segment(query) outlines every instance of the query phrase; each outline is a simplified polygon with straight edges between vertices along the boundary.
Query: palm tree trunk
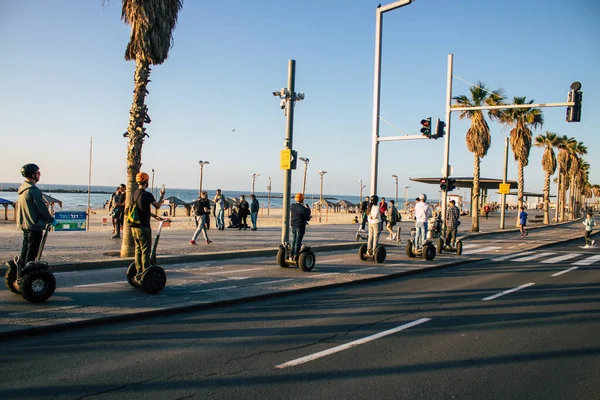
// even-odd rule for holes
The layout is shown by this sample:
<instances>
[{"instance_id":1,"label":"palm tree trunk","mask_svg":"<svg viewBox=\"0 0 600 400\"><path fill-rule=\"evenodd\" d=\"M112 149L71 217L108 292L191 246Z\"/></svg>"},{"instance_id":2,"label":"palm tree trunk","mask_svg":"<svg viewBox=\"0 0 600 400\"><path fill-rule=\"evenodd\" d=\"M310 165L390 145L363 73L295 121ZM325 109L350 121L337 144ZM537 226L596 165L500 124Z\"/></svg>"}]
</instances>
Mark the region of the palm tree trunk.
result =
<instances>
[{"instance_id":1,"label":"palm tree trunk","mask_svg":"<svg viewBox=\"0 0 600 400\"><path fill-rule=\"evenodd\" d=\"M562 172L564 173L561 173L560 184L560 208L559 212L560 218L560 222L564 222L565 218L565 211L566 191L566 187L565 183L566 177L566 173Z\"/></svg>"},{"instance_id":2,"label":"palm tree trunk","mask_svg":"<svg viewBox=\"0 0 600 400\"><path fill-rule=\"evenodd\" d=\"M127 162L126 199L126 210L130 207L133 202L133 193L138 187L135 179L136 175L140 170L142 164L141 160L142 148L145 132L144 124L147 113L147 108L145 104L145 97L147 93L147 86L149 82L150 68L150 64L136 59L136 67L134 75L134 91L133 102L130 111L130 118L127 131L128 135ZM123 232L123 237L120 255L122 257L131 257L134 253L134 243L131 234L131 228L125 217Z\"/></svg>"},{"instance_id":3,"label":"palm tree trunk","mask_svg":"<svg viewBox=\"0 0 600 400\"><path fill-rule=\"evenodd\" d=\"M550 183L550 178L551 176L549 172L545 173L544 187L543 196L544 196L543 200L544 218L544 224L549 224L549 205Z\"/></svg>"},{"instance_id":4,"label":"palm tree trunk","mask_svg":"<svg viewBox=\"0 0 600 400\"><path fill-rule=\"evenodd\" d=\"M473 184L473 188L471 192L471 217L472 221L471 232L479 232L479 190L480 168L480 159L476 154L474 157L474 169Z\"/></svg>"},{"instance_id":5,"label":"palm tree trunk","mask_svg":"<svg viewBox=\"0 0 600 400\"><path fill-rule=\"evenodd\" d=\"M524 169L523 164L520 160L518 163L518 194L517 215L516 226L519 226L519 214L523 205L524 182Z\"/></svg>"}]
</instances>

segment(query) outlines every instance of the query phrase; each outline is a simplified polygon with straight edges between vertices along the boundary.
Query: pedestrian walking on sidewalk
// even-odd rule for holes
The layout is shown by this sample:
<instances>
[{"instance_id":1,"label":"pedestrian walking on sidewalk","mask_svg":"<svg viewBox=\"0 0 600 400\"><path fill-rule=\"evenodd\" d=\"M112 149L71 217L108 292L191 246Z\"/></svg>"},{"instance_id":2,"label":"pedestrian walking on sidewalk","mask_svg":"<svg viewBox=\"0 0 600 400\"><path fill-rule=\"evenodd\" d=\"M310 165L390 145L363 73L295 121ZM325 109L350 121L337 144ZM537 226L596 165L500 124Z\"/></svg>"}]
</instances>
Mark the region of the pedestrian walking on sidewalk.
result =
<instances>
[{"instance_id":1,"label":"pedestrian walking on sidewalk","mask_svg":"<svg viewBox=\"0 0 600 400\"><path fill-rule=\"evenodd\" d=\"M256 231L257 229L257 218L259 210L260 207L259 202L254 194L251 194L250 211L251 222L252 226L251 230Z\"/></svg>"},{"instance_id":2,"label":"pedestrian walking on sidewalk","mask_svg":"<svg viewBox=\"0 0 600 400\"><path fill-rule=\"evenodd\" d=\"M120 238L120 234L122 226L123 226L126 195L126 188L125 184L121 184L113 194L110 201L109 205L109 209L112 208L111 212L113 224L114 229L112 239Z\"/></svg>"},{"instance_id":3,"label":"pedestrian walking on sidewalk","mask_svg":"<svg viewBox=\"0 0 600 400\"><path fill-rule=\"evenodd\" d=\"M460 211L456 205L455 200L450 200L446 212L446 217L445 215L447 229L445 245L455 247L457 234L457 229L460 224L459 217L460 219Z\"/></svg>"},{"instance_id":4,"label":"pedestrian walking on sidewalk","mask_svg":"<svg viewBox=\"0 0 600 400\"><path fill-rule=\"evenodd\" d=\"M595 240L591 240L590 236L594 226L596 225L594 220L593 218L593 214L591 209L588 209L586 218L583 222L583 223L585 227L585 237L584 235L585 242L585 246L583 247L587 248L591 247L595 245Z\"/></svg>"},{"instance_id":5,"label":"pedestrian walking on sidewalk","mask_svg":"<svg viewBox=\"0 0 600 400\"><path fill-rule=\"evenodd\" d=\"M222 193L221 189L217 189L216 194L213 200L214 205L213 208L213 213L215 217L215 222L218 230L225 230L224 223L224 216L225 210L229 207L225 197Z\"/></svg>"},{"instance_id":6,"label":"pedestrian walking on sidewalk","mask_svg":"<svg viewBox=\"0 0 600 400\"><path fill-rule=\"evenodd\" d=\"M380 221L381 219L380 226L380 231L382 231L386 225L387 218L386 216L388 207L386 201L384 197L382 197L380 203L379 202L380 212Z\"/></svg>"},{"instance_id":7,"label":"pedestrian walking on sidewalk","mask_svg":"<svg viewBox=\"0 0 600 400\"><path fill-rule=\"evenodd\" d=\"M247 217L249 214L249 205L245 198L245 195L241 195L240 200L237 205L238 209L238 214L241 220L240 227L237 229L241 230L242 229L246 230L248 226L247 223Z\"/></svg>"},{"instance_id":8,"label":"pedestrian walking on sidewalk","mask_svg":"<svg viewBox=\"0 0 600 400\"><path fill-rule=\"evenodd\" d=\"M484 207L485 219L488 219L488 214L489 216L490 209L489 205L486 204Z\"/></svg>"},{"instance_id":9,"label":"pedestrian walking on sidewalk","mask_svg":"<svg viewBox=\"0 0 600 400\"><path fill-rule=\"evenodd\" d=\"M202 191L201 197L197 199L193 206L194 214L199 218L199 222L197 228L189 244L196 245L196 239L201 232L206 240L206 244L210 244L212 242L209 238L206 229L206 222L210 212L210 203L208 199L208 195L206 191Z\"/></svg>"},{"instance_id":10,"label":"pedestrian walking on sidewalk","mask_svg":"<svg viewBox=\"0 0 600 400\"><path fill-rule=\"evenodd\" d=\"M393 228L396 224L398 220L398 213L394 200L390 200L389 205L386 212L386 219L387 223L386 228L389 233L387 240L396 240L396 235L393 230Z\"/></svg>"},{"instance_id":11,"label":"pedestrian walking on sidewalk","mask_svg":"<svg viewBox=\"0 0 600 400\"><path fill-rule=\"evenodd\" d=\"M366 226L368 218L369 206L369 197L367 196L363 202L361 204L360 208L361 218L362 216L361 223L361 231L364 232L366 231Z\"/></svg>"},{"instance_id":12,"label":"pedestrian walking on sidewalk","mask_svg":"<svg viewBox=\"0 0 600 400\"><path fill-rule=\"evenodd\" d=\"M524 228L526 227L528 214L525 212L524 207L520 207L519 219L519 223L520 227L521 237L528 236L528 231Z\"/></svg>"}]
</instances>

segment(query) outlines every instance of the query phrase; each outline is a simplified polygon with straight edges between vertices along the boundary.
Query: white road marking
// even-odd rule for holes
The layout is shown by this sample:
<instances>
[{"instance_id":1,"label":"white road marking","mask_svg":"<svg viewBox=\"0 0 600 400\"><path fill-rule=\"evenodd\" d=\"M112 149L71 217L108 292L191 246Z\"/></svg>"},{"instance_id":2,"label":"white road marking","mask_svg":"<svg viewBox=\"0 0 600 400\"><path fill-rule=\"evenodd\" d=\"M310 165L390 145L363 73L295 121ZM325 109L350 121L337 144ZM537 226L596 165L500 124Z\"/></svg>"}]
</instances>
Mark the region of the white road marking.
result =
<instances>
[{"instance_id":1,"label":"white road marking","mask_svg":"<svg viewBox=\"0 0 600 400\"><path fill-rule=\"evenodd\" d=\"M41 312L47 312L58 311L76 308L77 306L62 306L64 307L48 308L43 308L35 310L20 312L12 313L7 314L11 316L16 316L25 314Z\"/></svg>"},{"instance_id":2,"label":"white road marking","mask_svg":"<svg viewBox=\"0 0 600 400\"><path fill-rule=\"evenodd\" d=\"M307 277L312 278L318 278L330 275L337 275L341 273L324 273L326 274L311 275Z\"/></svg>"},{"instance_id":3,"label":"white road marking","mask_svg":"<svg viewBox=\"0 0 600 400\"><path fill-rule=\"evenodd\" d=\"M481 253L494 250L501 249L501 247L499 246L489 246L487 247L479 248L472 250L463 251L462 255L463 254L470 254Z\"/></svg>"},{"instance_id":4,"label":"white road marking","mask_svg":"<svg viewBox=\"0 0 600 400\"><path fill-rule=\"evenodd\" d=\"M571 267L571 268L564 270L560 272L556 273L550 276L554 277L559 276L563 274L567 273L571 271L580 268L578 267Z\"/></svg>"},{"instance_id":5,"label":"white road marking","mask_svg":"<svg viewBox=\"0 0 600 400\"><path fill-rule=\"evenodd\" d=\"M398 332L421 324L430 321L432 318L422 318L389 330L388 330L354 341L319 352L281 364L275 366L280 369L281 369L302 364L308 362L348 349Z\"/></svg>"},{"instance_id":6,"label":"white road marking","mask_svg":"<svg viewBox=\"0 0 600 400\"><path fill-rule=\"evenodd\" d=\"M594 255L578 261L575 262L571 264L573 265L590 265L600 260L600 255Z\"/></svg>"},{"instance_id":7,"label":"white road marking","mask_svg":"<svg viewBox=\"0 0 600 400\"><path fill-rule=\"evenodd\" d=\"M116 284L120 284L127 283L127 281L114 281L116 282L111 282L99 283L91 284L77 285L73 287L79 287L77 288L84 287L103 286L108 285Z\"/></svg>"},{"instance_id":8,"label":"white road marking","mask_svg":"<svg viewBox=\"0 0 600 400\"><path fill-rule=\"evenodd\" d=\"M227 274L240 272L244 272L258 270L262 270L265 268L253 268L249 269L238 270L228 271L222 271L216 272L206 273L206 275L210 275Z\"/></svg>"},{"instance_id":9,"label":"white road marking","mask_svg":"<svg viewBox=\"0 0 600 400\"><path fill-rule=\"evenodd\" d=\"M463 249L473 248L474 247L478 247L482 245L480 244L468 243L463 245Z\"/></svg>"},{"instance_id":10,"label":"white road marking","mask_svg":"<svg viewBox=\"0 0 600 400\"><path fill-rule=\"evenodd\" d=\"M511 254L495 258L492 259L492 261L503 261L511 258L518 257L525 255L532 254L535 252L531 251L525 251L527 252L517 253Z\"/></svg>"},{"instance_id":11,"label":"white road marking","mask_svg":"<svg viewBox=\"0 0 600 400\"><path fill-rule=\"evenodd\" d=\"M201 290L195 291L191 291L188 293L198 293L216 291L223 290L227 290L237 288L237 286L228 286L226 287L222 287L218 288Z\"/></svg>"},{"instance_id":12,"label":"white road marking","mask_svg":"<svg viewBox=\"0 0 600 400\"><path fill-rule=\"evenodd\" d=\"M252 285L264 285L268 284L277 283L285 282L295 280L293 279L283 279L281 280L276 280L264 282L255 283Z\"/></svg>"},{"instance_id":13,"label":"white road marking","mask_svg":"<svg viewBox=\"0 0 600 400\"><path fill-rule=\"evenodd\" d=\"M578 253L572 253L568 254L565 254L561 256L554 257L546 260L541 261L541 263L551 263L549 264L557 263L563 261L580 256L582 254Z\"/></svg>"},{"instance_id":14,"label":"white road marking","mask_svg":"<svg viewBox=\"0 0 600 400\"><path fill-rule=\"evenodd\" d=\"M330 263L336 262L343 261L343 259L333 259L335 260L331 260L319 261L319 264Z\"/></svg>"},{"instance_id":15,"label":"white road marking","mask_svg":"<svg viewBox=\"0 0 600 400\"><path fill-rule=\"evenodd\" d=\"M534 285L536 283L528 283L508 290L482 299L482 301L486 301L494 299L510 293L512 293L521 289Z\"/></svg>"},{"instance_id":16,"label":"white road marking","mask_svg":"<svg viewBox=\"0 0 600 400\"><path fill-rule=\"evenodd\" d=\"M541 253L540 253L532 255L525 257L513 259L512 261L521 262L529 261L540 258L556 254L552 252L543 252Z\"/></svg>"},{"instance_id":17,"label":"white road marking","mask_svg":"<svg viewBox=\"0 0 600 400\"><path fill-rule=\"evenodd\" d=\"M244 280L252 278L250 277L231 277L227 279L231 280Z\"/></svg>"},{"instance_id":18,"label":"white road marking","mask_svg":"<svg viewBox=\"0 0 600 400\"><path fill-rule=\"evenodd\" d=\"M369 268L365 268L354 270L347 271L350 273L359 272L375 269L375 267L367 267Z\"/></svg>"}]
</instances>

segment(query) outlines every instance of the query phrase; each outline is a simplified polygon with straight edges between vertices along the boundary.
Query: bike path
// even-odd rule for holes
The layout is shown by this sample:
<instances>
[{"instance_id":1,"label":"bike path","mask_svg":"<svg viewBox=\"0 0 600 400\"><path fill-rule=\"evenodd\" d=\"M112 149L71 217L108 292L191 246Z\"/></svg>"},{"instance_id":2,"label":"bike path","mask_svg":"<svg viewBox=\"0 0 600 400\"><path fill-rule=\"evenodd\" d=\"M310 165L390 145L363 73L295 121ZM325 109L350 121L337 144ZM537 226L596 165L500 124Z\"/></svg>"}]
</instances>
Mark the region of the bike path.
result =
<instances>
[{"instance_id":1,"label":"bike path","mask_svg":"<svg viewBox=\"0 0 600 400\"><path fill-rule=\"evenodd\" d=\"M135 318L145 318L180 311L188 311L266 297L286 295L290 293L418 273L459 264L530 252L547 245L570 240L581 236L580 222L532 230L526 238L522 238L514 231L504 231L470 237L465 241L464 255L459 257L454 254L443 253L430 262L420 258L409 258L404 253L404 246L381 240L388 247L388 256L384 264L360 261L357 254L359 243L348 243L349 250L323 251L316 249L317 263L312 272L303 272L296 268L281 268L275 263L275 253L257 257L182 263L166 266L168 280L166 288L158 295L148 295L126 284L125 270L121 268L87 271L57 272L57 291L45 304L30 304L20 297L5 290L0 293L0 337L20 336Z\"/></svg>"}]
</instances>

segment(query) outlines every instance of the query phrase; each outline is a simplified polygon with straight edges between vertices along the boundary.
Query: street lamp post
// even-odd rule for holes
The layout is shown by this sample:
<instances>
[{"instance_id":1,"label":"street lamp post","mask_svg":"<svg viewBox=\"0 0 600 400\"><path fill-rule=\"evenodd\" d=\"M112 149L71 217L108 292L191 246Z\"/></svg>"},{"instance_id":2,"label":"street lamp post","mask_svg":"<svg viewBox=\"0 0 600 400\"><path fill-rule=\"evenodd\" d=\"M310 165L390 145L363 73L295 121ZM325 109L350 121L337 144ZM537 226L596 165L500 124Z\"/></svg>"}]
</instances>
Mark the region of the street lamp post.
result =
<instances>
[{"instance_id":1,"label":"street lamp post","mask_svg":"<svg viewBox=\"0 0 600 400\"><path fill-rule=\"evenodd\" d=\"M323 177L327 172L328 171L320 170L319 169L318 173L320 176L320 191L319 210L319 222L321 222L321 212L323 200Z\"/></svg>"},{"instance_id":2,"label":"street lamp post","mask_svg":"<svg viewBox=\"0 0 600 400\"><path fill-rule=\"evenodd\" d=\"M268 177L269 181L269 184L267 188L268 192L268 206L267 211L268 209L268 215L270 215L270 203L271 185L272 181L270 176Z\"/></svg>"},{"instance_id":3,"label":"street lamp post","mask_svg":"<svg viewBox=\"0 0 600 400\"><path fill-rule=\"evenodd\" d=\"M362 202L363 198L363 189L366 188L367 185L363 185L363 181L361 180L359 180L360 187L359 194L359 203Z\"/></svg>"},{"instance_id":4,"label":"street lamp post","mask_svg":"<svg viewBox=\"0 0 600 400\"><path fill-rule=\"evenodd\" d=\"M151 190L154 196L154 185L155 175L155 171L154 169L150 170L152 171L152 179Z\"/></svg>"},{"instance_id":5,"label":"street lamp post","mask_svg":"<svg viewBox=\"0 0 600 400\"><path fill-rule=\"evenodd\" d=\"M307 167L309 163L309 158L299 157L299 159L305 163L304 172L303 182L302 191L303 196L305 193L306 181L307 171Z\"/></svg>"},{"instance_id":6,"label":"street lamp post","mask_svg":"<svg viewBox=\"0 0 600 400\"><path fill-rule=\"evenodd\" d=\"M410 186L405 186L404 189L404 200L405 198L404 207L405 213L409 212L408 211L408 204L407 189L410 189Z\"/></svg>"},{"instance_id":7,"label":"street lamp post","mask_svg":"<svg viewBox=\"0 0 600 400\"><path fill-rule=\"evenodd\" d=\"M210 164L209 161L205 161L201 160L199 161L200 169L200 175L199 188L199 192L198 196L200 197L201 195L203 183L203 168L205 164Z\"/></svg>"},{"instance_id":8,"label":"street lamp post","mask_svg":"<svg viewBox=\"0 0 600 400\"><path fill-rule=\"evenodd\" d=\"M395 180L395 204L397 207L398 203L398 176L394 174L392 176Z\"/></svg>"},{"instance_id":9,"label":"street lamp post","mask_svg":"<svg viewBox=\"0 0 600 400\"><path fill-rule=\"evenodd\" d=\"M256 177L260 176L260 174L258 174L254 173L252 176L252 192L250 193L254 194L255 182Z\"/></svg>"}]
</instances>

